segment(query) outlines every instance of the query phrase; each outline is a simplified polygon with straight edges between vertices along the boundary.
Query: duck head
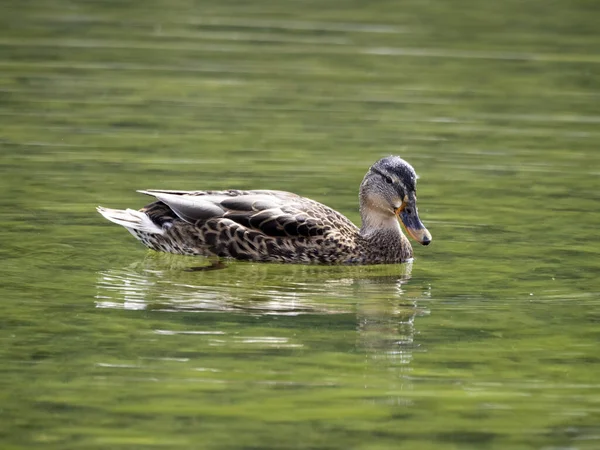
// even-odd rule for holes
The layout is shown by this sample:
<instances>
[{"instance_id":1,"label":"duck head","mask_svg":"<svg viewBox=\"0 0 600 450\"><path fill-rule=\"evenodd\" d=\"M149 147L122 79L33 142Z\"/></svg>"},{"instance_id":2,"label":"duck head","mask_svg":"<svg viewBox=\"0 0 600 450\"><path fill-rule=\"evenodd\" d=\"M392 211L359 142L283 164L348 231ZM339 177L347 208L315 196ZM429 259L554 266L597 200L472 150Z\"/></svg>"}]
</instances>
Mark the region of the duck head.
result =
<instances>
[{"instance_id":1,"label":"duck head","mask_svg":"<svg viewBox=\"0 0 600 450\"><path fill-rule=\"evenodd\" d=\"M431 235L419 218L417 206L416 188L417 176L414 169L408 162L397 156L390 156L381 159L372 165L362 181L360 188L360 209L362 221L362 232L367 234L376 229L398 227L398 221L403 225L410 237L424 245L428 245L432 239Z\"/></svg>"}]
</instances>

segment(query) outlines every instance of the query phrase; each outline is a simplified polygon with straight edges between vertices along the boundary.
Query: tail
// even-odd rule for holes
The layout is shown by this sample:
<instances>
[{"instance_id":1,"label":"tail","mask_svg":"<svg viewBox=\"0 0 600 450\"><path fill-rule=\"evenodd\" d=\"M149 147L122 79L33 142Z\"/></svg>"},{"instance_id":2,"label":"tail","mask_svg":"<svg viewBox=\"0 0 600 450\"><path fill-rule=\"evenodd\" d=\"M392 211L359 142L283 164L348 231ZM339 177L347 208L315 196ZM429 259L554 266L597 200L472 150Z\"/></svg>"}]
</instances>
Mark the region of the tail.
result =
<instances>
[{"instance_id":1,"label":"tail","mask_svg":"<svg viewBox=\"0 0 600 450\"><path fill-rule=\"evenodd\" d=\"M162 235L166 232L162 228L156 225L145 213L131 209L121 210L111 209L98 206L97 211L108 220L124 227L137 237L133 230L136 230L152 234L158 234Z\"/></svg>"}]
</instances>

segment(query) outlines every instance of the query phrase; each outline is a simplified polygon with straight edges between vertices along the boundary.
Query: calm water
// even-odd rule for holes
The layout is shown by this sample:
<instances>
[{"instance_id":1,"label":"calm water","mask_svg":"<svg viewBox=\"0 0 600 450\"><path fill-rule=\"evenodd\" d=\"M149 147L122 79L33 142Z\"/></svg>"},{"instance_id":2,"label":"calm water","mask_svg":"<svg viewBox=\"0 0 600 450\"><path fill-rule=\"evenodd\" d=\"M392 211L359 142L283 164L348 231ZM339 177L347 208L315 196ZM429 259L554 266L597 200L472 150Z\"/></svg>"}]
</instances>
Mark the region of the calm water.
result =
<instances>
[{"instance_id":1,"label":"calm water","mask_svg":"<svg viewBox=\"0 0 600 450\"><path fill-rule=\"evenodd\" d=\"M0 440L3 448L105 449L142 448L188 449L600 449L600 75L600 12L595 1L408 2L253 2L8 0L0 4L0 267ZM148 200L134 189L272 188L294 191L331 205L358 222L357 187L371 162L390 153L409 159L419 174L420 214L435 239L429 247L416 247L414 264L359 268L232 264L224 271L186 272L201 260L148 253L126 231L101 219L93 207L142 207Z\"/></svg>"}]
</instances>

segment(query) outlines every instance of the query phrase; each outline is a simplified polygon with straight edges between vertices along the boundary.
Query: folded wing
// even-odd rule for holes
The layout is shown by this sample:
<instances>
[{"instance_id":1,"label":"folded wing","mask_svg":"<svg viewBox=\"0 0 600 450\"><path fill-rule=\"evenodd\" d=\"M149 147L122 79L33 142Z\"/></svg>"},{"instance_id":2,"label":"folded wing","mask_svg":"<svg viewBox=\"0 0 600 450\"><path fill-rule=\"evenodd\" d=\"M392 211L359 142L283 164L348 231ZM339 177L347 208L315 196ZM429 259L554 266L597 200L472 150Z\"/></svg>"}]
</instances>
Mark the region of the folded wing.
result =
<instances>
[{"instance_id":1,"label":"folded wing","mask_svg":"<svg viewBox=\"0 0 600 450\"><path fill-rule=\"evenodd\" d=\"M312 237L322 235L331 229L329 224L320 219L314 217L317 210L323 208L330 209L319 203L282 191L199 191L195 192L177 191L144 190L140 192L153 196L165 204L180 218L186 222L200 227L207 222L222 219L228 219L250 230L258 231L266 236L275 237Z\"/></svg>"}]
</instances>

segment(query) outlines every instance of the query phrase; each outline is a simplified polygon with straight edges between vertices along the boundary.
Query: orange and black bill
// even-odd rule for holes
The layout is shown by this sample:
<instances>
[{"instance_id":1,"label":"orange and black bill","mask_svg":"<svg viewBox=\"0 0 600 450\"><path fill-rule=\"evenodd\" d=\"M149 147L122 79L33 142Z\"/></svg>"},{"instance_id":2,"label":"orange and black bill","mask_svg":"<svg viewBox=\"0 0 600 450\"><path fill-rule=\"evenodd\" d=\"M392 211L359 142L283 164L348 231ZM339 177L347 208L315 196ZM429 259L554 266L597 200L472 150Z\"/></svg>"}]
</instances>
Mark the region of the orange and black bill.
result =
<instances>
[{"instance_id":1,"label":"orange and black bill","mask_svg":"<svg viewBox=\"0 0 600 450\"><path fill-rule=\"evenodd\" d=\"M431 242L432 238L431 234L425 227L419 218L415 202L404 202L401 207L396 210L396 214L410 236L423 245L427 245Z\"/></svg>"}]
</instances>

